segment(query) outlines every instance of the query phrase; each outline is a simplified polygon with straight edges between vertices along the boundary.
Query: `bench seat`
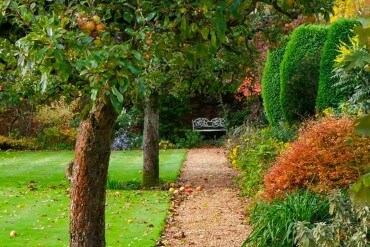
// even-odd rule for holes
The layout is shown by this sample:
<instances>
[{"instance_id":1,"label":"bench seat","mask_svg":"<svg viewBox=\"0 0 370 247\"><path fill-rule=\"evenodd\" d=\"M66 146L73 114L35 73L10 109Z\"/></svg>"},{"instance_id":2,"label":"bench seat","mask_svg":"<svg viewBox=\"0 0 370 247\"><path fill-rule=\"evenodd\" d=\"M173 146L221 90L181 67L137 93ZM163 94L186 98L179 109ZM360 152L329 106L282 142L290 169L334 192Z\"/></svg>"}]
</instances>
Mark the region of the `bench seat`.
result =
<instances>
[{"instance_id":1,"label":"bench seat","mask_svg":"<svg viewBox=\"0 0 370 247\"><path fill-rule=\"evenodd\" d=\"M206 118L197 118L192 121L193 129L193 131L202 132L218 132L222 131L226 132L225 124L225 120L222 118L214 118L210 120Z\"/></svg>"}]
</instances>

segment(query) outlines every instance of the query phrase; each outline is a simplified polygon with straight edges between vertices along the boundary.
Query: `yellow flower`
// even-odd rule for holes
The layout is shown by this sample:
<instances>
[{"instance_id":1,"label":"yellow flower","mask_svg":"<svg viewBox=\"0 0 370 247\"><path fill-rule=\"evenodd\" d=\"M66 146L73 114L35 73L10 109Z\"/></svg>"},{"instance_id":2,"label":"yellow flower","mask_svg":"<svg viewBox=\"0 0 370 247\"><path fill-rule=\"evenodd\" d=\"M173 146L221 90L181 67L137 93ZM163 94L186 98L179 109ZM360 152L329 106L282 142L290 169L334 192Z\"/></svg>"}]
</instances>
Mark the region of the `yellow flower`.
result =
<instances>
[{"instance_id":1,"label":"yellow flower","mask_svg":"<svg viewBox=\"0 0 370 247\"><path fill-rule=\"evenodd\" d=\"M333 111L332 108L328 108L323 111L324 116L332 116L333 115Z\"/></svg>"},{"instance_id":2,"label":"yellow flower","mask_svg":"<svg viewBox=\"0 0 370 247\"><path fill-rule=\"evenodd\" d=\"M357 113L358 116L362 116L364 113L362 109L359 109Z\"/></svg>"}]
</instances>

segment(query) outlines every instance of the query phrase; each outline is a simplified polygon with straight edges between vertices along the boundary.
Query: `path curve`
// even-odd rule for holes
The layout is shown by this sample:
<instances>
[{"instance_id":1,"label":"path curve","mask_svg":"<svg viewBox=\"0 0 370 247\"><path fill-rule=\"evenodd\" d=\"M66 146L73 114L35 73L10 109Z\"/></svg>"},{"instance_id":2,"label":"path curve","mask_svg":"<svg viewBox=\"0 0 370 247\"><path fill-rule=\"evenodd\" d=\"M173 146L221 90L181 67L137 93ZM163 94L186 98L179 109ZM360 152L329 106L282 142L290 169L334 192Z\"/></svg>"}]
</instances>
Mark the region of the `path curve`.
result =
<instances>
[{"instance_id":1,"label":"path curve","mask_svg":"<svg viewBox=\"0 0 370 247\"><path fill-rule=\"evenodd\" d=\"M193 189L199 186L203 187L201 191L195 191L191 193L183 193L173 196L169 215L166 222L166 226L161 239L157 246L176 247L176 246L219 247L224 246L231 247L235 246L239 247L249 232L249 228L245 221L245 200L237 196L238 192L237 188L233 185L233 177L237 175L237 171L232 169L226 157L226 150L221 148L204 148L202 149L193 149L188 151L186 160L182 168L179 180L176 186L190 184Z\"/></svg>"}]
</instances>

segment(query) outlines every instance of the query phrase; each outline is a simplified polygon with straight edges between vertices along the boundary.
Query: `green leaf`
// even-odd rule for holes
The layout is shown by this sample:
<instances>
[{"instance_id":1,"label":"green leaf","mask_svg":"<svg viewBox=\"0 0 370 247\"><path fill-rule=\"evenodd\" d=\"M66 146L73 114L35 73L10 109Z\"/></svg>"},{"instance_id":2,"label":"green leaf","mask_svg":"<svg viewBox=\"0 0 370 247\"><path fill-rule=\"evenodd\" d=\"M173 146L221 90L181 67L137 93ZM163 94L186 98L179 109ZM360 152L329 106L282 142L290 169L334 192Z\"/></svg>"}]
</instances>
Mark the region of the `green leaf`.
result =
<instances>
[{"instance_id":1,"label":"green leaf","mask_svg":"<svg viewBox=\"0 0 370 247\"><path fill-rule=\"evenodd\" d=\"M129 23L131 23L134 18L134 16L128 11L126 11L123 15L124 20L125 20Z\"/></svg>"},{"instance_id":2,"label":"green leaf","mask_svg":"<svg viewBox=\"0 0 370 247\"><path fill-rule=\"evenodd\" d=\"M330 203L329 207L330 205L329 210L329 214L332 215L334 214L335 207L335 203Z\"/></svg>"},{"instance_id":3,"label":"green leaf","mask_svg":"<svg viewBox=\"0 0 370 247\"><path fill-rule=\"evenodd\" d=\"M201 29L200 32L204 40L207 40L208 38L209 32L210 32L209 28L205 27Z\"/></svg>"},{"instance_id":4,"label":"green leaf","mask_svg":"<svg viewBox=\"0 0 370 247\"><path fill-rule=\"evenodd\" d=\"M359 181L352 186L351 185L350 191L350 195L353 202L360 205L370 205L370 173L368 173L360 178Z\"/></svg>"},{"instance_id":5,"label":"green leaf","mask_svg":"<svg viewBox=\"0 0 370 247\"><path fill-rule=\"evenodd\" d=\"M5 7L8 7L11 1L12 0L5 0L4 3L3 3Z\"/></svg>"},{"instance_id":6,"label":"green leaf","mask_svg":"<svg viewBox=\"0 0 370 247\"><path fill-rule=\"evenodd\" d=\"M91 96L90 97L92 101L96 101L98 92L98 90L94 89L92 89L91 92Z\"/></svg>"},{"instance_id":7,"label":"green leaf","mask_svg":"<svg viewBox=\"0 0 370 247\"><path fill-rule=\"evenodd\" d=\"M360 43L360 44L369 46L369 44L368 40L370 36L370 27L366 28L365 28L362 26L358 26L354 28L354 33L358 36Z\"/></svg>"},{"instance_id":8,"label":"green leaf","mask_svg":"<svg viewBox=\"0 0 370 247\"><path fill-rule=\"evenodd\" d=\"M137 14L136 19L137 23L139 24L143 24L145 19L144 18L141 14Z\"/></svg>"},{"instance_id":9,"label":"green leaf","mask_svg":"<svg viewBox=\"0 0 370 247\"><path fill-rule=\"evenodd\" d=\"M163 26L164 25L166 28L168 26L170 21L169 16L166 16L164 20Z\"/></svg>"},{"instance_id":10,"label":"green leaf","mask_svg":"<svg viewBox=\"0 0 370 247\"><path fill-rule=\"evenodd\" d=\"M113 86L112 89L112 93L116 96L119 103L123 103L123 96L115 86Z\"/></svg>"},{"instance_id":11,"label":"green leaf","mask_svg":"<svg viewBox=\"0 0 370 247\"><path fill-rule=\"evenodd\" d=\"M225 17L222 12L223 12L223 8L219 7L216 11L216 29L220 40L223 41L225 40L226 27L226 21Z\"/></svg>"},{"instance_id":12,"label":"green leaf","mask_svg":"<svg viewBox=\"0 0 370 247\"><path fill-rule=\"evenodd\" d=\"M132 53L136 59L143 62L143 59L141 55L138 51L132 51Z\"/></svg>"},{"instance_id":13,"label":"green leaf","mask_svg":"<svg viewBox=\"0 0 370 247\"><path fill-rule=\"evenodd\" d=\"M126 27L125 32L130 35L134 35L136 32L131 28L127 28Z\"/></svg>"},{"instance_id":14,"label":"green leaf","mask_svg":"<svg viewBox=\"0 0 370 247\"><path fill-rule=\"evenodd\" d=\"M191 22L190 29L192 32L196 32L198 28L198 26L194 21L192 24Z\"/></svg>"},{"instance_id":15,"label":"green leaf","mask_svg":"<svg viewBox=\"0 0 370 247\"><path fill-rule=\"evenodd\" d=\"M57 44L56 47L58 49L59 49L63 50L64 48L65 47L61 44Z\"/></svg>"},{"instance_id":16,"label":"green leaf","mask_svg":"<svg viewBox=\"0 0 370 247\"><path fill-rule=\"evenodd\" d=\"M36 7L36 3L31 3L30 6L31 11L32 10Z\"/></svg>"},{"instance_id":17,"label":"green leaf","mask_svg":"<svg viewBox=\"0 0 370 247\"><path fill-rule=\"evenodd\" d=\"M370 188L370 173L367 174L362 177L363 184L367 187Z\"/></svg>"},{"instance_id":18,"label":"green leaf","mask_svg":"<svg viewBox=\"0 0 370 247\"><path fill-rule=\"evenodd\" d=\"M25 5L21 5L20 7L19 5L19 9L22 16L25 16L23 15L27 14L27 7Z\"/></svg>"},{"instance_id":19,"label":"green leaf","mask_svg":"<svg viewBox=\"0 0 370 247\"><path fill-rule=\"evenodd\" d=\"M211 39L211 43L213 47L217 47L217 41L215 32L212 30L210 31Z\"/></svg>"},{"instance_id":20,"label":"green leaf","mask_svg":"<svg viewBox=\"0 0 370 247\"><path fill-rule=\"evenodd\" d=\"M240 12L239 10L241 5L241 1L239 0L235 0L231 6L229 7L228 12L236 18L240 18Z\"/></svg>"},{"instance_id":21,"label":"green leaf","mask_svg":"<svg viewBox=\"0 0 370 247\"><path fill-rule=\"evenodd\" d=\"M119 114L120 113L122 109L122 105L118 100L116 96L112 94L110 94L110 99L113 107L116 112L117 113Z\"/></svg>"},{"instance_id":22,"label":"green leaf","mask_svg":"<svg viewBox=\"0 0 370 247\"><path fill-rule=\"evenodd\" d=\"M349 61L350 63L346 69L349 70L357 67L358 68L363 68L366 64L370 63L370 61L368 61L370 58L370 56L363 50L354 50L352 53L345 56L345 60Z\"/></svg>"},{"instance_id":23,"label":"green leaf","mask_svg":"<svg viewBox=\"0 0 370 247\"><path fill-rule=\"evenodd\" d=\"M181 25L180 27L182 32L185 33L186 33L188 26L188 22L186 16L183 16L181 20Z\"/></svg>"},{"instance_id":24,"label":"green leaf","mask_svg":"<svg viewBox=\"0 0 370 247\"><path fill-rule=\"evenodd\" d=\"M135 74L135 75L139 74L140 70L133 65L132 63L128 62L124 62L126 68L131 71L131 73Z\"/></svg>"},{"instance_id":25,"label":"green leaf","mask_svg":"<svg viewBox=\"0 0 370 247\"><path fill-rule=\"evenodd\" d=\"M117 81L119 85L119 91L122 93L126 91L128 87L129 83L129 79L125 76L123 76L121 80L117 80Z\"/></svg>"},{"instance_id":26,"label":"green leaf","mask_svg":"<svg viewBox=\"0 0 370 247\"><path fill-rule=\"evenodd\" d=\"M35 55L35 60L40 61L42 60L48 48L49 47L45 46L43 48L38 51Z\"/></svg>"},{"instance_id":27,"label":"green leaf","mask_svg":"<svg viewBox=\"0 0 370 247\"><path fill-rule=\"evenodd\" d=\"M156 13L157 12L151 12L151 14L150 12L146 18L146 21L150 21L155 17Z\"/></svg>"},{"instance_id":28,"label":"green leaf","mask_svg":"<svg viewBox=\"0 0 370 247\"><path fill-rule=\"evenodd\" d=\"M356 120L355 123L355 133L360 135L369 136L370 136L370 114L369 114L365 116Z\"/></svg>"},{"instance_id":29,"label":"green leaf","mask_svg":"<svg viewBox=\"0 0 370 247\"><path fill-rule=\"evenodd\" d=\"M53 31L51 27L47 28L47 33L49 37L52 37L53 35Z\"/></svg>"}]
</instances>

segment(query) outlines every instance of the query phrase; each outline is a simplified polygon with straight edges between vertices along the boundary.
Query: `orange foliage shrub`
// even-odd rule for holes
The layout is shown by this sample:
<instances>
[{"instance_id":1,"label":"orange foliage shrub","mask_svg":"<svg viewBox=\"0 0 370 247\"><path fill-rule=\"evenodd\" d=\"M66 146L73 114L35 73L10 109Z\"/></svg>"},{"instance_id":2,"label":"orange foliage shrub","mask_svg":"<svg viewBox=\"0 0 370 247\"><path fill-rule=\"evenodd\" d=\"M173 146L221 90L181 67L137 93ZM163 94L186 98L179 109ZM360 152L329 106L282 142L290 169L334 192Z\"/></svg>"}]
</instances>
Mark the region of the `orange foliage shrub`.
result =
<instances>
[{"instance_id":1,"label":"orange foliage shrub","mask_svg":"<svg viewBox=\"0 0 370 247\"><path fill-rule=\"evenodd\" d=\"M361 174L362 176L370 166L370 137L358 136L354 134L354 125L352 119L345 117L340 119L336 119L332 117L327 117L320 120L314 121L310 121L300 130L298 139L292 143L290 147L283 153L279 156L269 172L264 176L265 186L265 195L269 198L274 198L284 194L285 191L293 191L298 188L307 188L316 191L322 191L345 187L357 180Z\"/></svg>"}]
</instances>

